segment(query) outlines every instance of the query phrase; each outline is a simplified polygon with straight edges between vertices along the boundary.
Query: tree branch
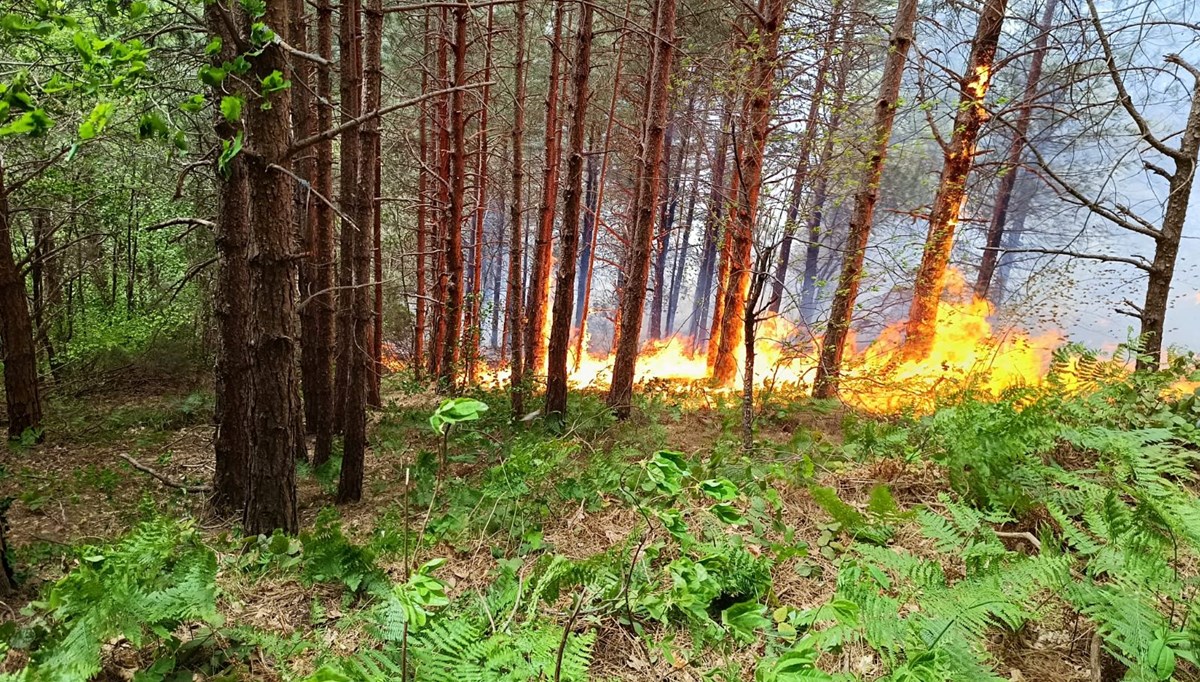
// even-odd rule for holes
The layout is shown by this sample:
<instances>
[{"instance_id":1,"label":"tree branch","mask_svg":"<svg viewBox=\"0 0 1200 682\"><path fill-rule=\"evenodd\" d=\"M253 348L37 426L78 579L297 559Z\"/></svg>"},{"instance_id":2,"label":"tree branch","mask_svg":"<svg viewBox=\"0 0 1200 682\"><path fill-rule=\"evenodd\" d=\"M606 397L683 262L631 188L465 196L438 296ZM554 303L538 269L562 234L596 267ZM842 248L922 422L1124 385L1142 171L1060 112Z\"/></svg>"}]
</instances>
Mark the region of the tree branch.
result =
<instances>
[{"instance_id":1,"label":"tree branch","mask_svg":"<svg viewBox=\"0 0 1200 682\"><path fill-rule=\"evenodd\" d=\"M1067 256L1077 258L1107 262L1121 263L1133 266L1147 272L1151 272L1153 268L1152 264L1138 256L1126 257L1101 254L1091 254L1067 250L1057 249L1035 248L1031 247L1025 248L1000 248L984 247L988 249L998 251L1002 253L1034 253Z\"/></svg>"},{"instance_id":2,"label":"tree branch","mask_svg":"<svg viewBox=\"0 0 1200 682\"><path fill-rule=\"evenodd\" d=\"M1179 159L1183 157L1182 151L1170 147L1153 134L1147 121L1136 108L1120 74L1108 35L1103 26L1094 0L1087 0L1092 23L1104 52L1106 66L1117 93L1119 102L1134 122L1142 138L1156 150L1172 159Z\"/></svg>"},{"instance_id":3,"label":"tree branch","mask_svg":"<svg viewBox=\"0 0 1200 682\"><path fill-rule=\"evenodd\" d=\"M289 158L301 151L320 142L332 139L365 123L403 108L414 106L426 100L458 91L465 91L493 85L495 81L488 81L457 86L432 92L379 109L360 116L327 130L294 142L284 157Z\"/></svg>"}]
</instances>

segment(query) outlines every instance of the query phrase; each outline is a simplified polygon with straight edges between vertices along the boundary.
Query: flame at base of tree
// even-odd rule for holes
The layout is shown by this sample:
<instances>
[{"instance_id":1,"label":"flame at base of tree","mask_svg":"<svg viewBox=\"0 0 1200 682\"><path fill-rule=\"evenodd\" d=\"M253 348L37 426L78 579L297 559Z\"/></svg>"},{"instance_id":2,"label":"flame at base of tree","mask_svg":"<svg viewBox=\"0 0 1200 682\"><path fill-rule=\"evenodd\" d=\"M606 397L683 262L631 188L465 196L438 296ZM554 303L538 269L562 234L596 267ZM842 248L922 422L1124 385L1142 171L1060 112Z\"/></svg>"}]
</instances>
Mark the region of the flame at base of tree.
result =
<instances>
[{"instance_id":1,"label":"flame at base of tree","mask_svg":"<svg viewBox=\"0 0 1200 682\"><path fill-rule=\"evenodd\" d=\"M1127 372L1124 363L1092 361L1065 355L1056 361L1055 351L1066 341L1058 331L1036 334L1018 330L997 330L992 323L993 308L986 300L975 297L959 272L949 271L946 292L938 310L936 332L927 358L912 360L903 352L904 320L889 325L872 341L860 350L851 335L840 383L840 398L850 406L874 413L893 413L906 409L927 410L941 398L967 393L997 397L1011 388L1040 385L1050 381L1067 392L1079 389L1113 371ZM755 383L758 388L793 392L810 390L822 340L778 314L759 323L755 343ZM637 361L636 381L674 383L688 390L701 390L707 393L731 393L741 388L741 371L730 385L716 386L711 383L705 354L706 342L695 343L687 336L677 336L644 344ZM572 351L569 381L574 388L608 388L614 357L587 352L578 360ZM481 384L506 386L509 373L506 365L491 365L481 370ZM383 364L393 372L403 367L398 350L388 345ZM1199 383L1177 387L1180 394L1190 393ZM743 348L736 349L737 365L743 367ZM586 335L582 347L589 347Z\"/></svg>"}]
</instances>

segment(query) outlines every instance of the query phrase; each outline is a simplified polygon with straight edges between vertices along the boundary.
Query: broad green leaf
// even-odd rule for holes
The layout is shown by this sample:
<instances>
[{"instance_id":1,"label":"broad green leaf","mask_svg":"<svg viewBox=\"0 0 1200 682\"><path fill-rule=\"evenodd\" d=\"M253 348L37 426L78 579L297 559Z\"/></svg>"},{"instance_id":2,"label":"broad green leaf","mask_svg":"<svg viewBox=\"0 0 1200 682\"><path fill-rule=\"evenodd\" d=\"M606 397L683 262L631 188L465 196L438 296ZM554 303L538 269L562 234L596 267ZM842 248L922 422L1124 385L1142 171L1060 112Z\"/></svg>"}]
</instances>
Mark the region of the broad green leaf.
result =
<instances>
[{"instance_id":1,"label":"broad green leaf","mask_svg":"<svg viewBox=\"0 0 1200 682\"><path fill-rule=\"evenodd\" d=\"M115 108L113 104L108 102L101 102L95 106L90 114L79 127L78 135L81 140L89 140L94 138L102 132L107 125Z\"/></svg>"},{"instance_id":2,"label":"broad green leaf","mask_svg":"<svg viewBox=\"0 0 1200 682\"><path fill-rule=\"evenodd\" d=\"M41 108L26 112L18 118L0 129L0 137L15 135L28 135L32 137L37 137L43 135L53 126L53 122Z\"/></svg>"},{"instance_id":3,"label":"broad green leaf","mask_svg":"<svg viewBox=\"0 0 1200 682\"><path fill-rule=\"evenodd\" d=\"M236 123L241 119L244 102L243 98L239 96L224 96L221 101L220 106L221 112L225 119L231 123Z\"/></svg>"}]
</instances>

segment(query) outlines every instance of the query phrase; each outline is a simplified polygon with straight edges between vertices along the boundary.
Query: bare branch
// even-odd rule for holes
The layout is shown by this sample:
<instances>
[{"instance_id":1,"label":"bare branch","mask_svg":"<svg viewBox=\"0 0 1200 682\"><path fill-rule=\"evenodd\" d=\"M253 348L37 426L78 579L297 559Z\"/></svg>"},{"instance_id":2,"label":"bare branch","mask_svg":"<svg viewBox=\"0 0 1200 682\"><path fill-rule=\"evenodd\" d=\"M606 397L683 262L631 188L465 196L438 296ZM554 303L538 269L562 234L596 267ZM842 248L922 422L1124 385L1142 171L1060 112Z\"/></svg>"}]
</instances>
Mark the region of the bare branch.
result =
<instances>
[{"instance_id":1,"label":"bare branch","mask_svg":"<svg viewBox=\"0 0 1200 682\"><path fill-rule=\"evenodd\" d=\"M1133 266L1149 273L1153 270L1153 265L1140 256L1125 257L1112 255L1083 253L1069 250L1027 247L1007 249L1000 248L994 249L1003 253L1035 253L1065 256L1103 262L1121 263Z\"/></svg>"}]
</instances>

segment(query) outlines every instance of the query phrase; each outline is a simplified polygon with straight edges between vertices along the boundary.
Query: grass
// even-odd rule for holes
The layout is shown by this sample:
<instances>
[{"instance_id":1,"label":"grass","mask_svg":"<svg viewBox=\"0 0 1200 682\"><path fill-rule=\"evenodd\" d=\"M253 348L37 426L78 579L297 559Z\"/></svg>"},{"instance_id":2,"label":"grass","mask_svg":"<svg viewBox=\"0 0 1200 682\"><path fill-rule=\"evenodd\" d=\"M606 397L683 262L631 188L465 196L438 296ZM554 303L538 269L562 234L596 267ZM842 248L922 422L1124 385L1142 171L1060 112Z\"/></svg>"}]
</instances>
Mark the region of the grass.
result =
<instances>
[{"instance_id":1,"label":"grass","mask_svg":"<svg viewBox=\"0 0 1200 682\"><path fill-rule=\"evenodd\" d=\"M932 416L879 419L779 393L759 411L756 452L741 452L737 405L703 396L695 389L665 390L643 397L631 421L613 422L596 393L573 394L566 426L510 425L503 392L473 394L493 407L482 419L452 431L446 480L436 485L439 439L427 426L434 399L395 391L373 426L366 502L325 513L337 476L337 459L320 472L299 467L302 526L328 530L303 538L240 538L235 525L207 518L203 501L165 490L102 453L140 446L147 460L174 476L189 476L211 456L195 432L204 400L174 395L115 412L103 430L102 446L79 447L80 434L53 433L46 444L8 453L0 496L17 493L12 514L14 555L25 584L13 614L78 560L72 545L116 536L146 518L196 516L218 560L220 631L186 650L207 660L203 666L182 656L187 637L117 646L105 665L146 671L169 655L173 667L231 679L370 680L369 670L397 664L405 640L418 679L438 679L434 660L484 661L553 679L554 650L565 640L593 679L656 680L672 674L715 680L866 679L1089 679L1097 665L1116 679L1198 679L1194 659L1200 631L1189 616L1200 573L1189 508L1200 507L1191 480L1130 478L1145 447L1159 448L1155 461L1188 478L1195 401L1163 402L1156 386L1130 381L1079 396L1012 396L1016 411L974 402L947 405ZM1123 638L1123 609L1161 619L1141 642ZM1131 448L1112 444L1141 430L1164 429L1150 445ZM11 638L3 670L15 670L25 659L20 637ZM1154 522L1140 525L1152 500L1173 500ZM1063 569L1092 586L1080 592L1063 587ZM1107 503L1082 502L1105 488L1123 492ZM389 613L401 614L412 630L400 638ZM50 480L27 463L32 456L49 461ZM435 559L423 586L411 576ZM1096 505L1106 506L1107 520L1089 514ZM1111 577L1138 575L1129 586Z\"/></svg>"}]
</instances>

